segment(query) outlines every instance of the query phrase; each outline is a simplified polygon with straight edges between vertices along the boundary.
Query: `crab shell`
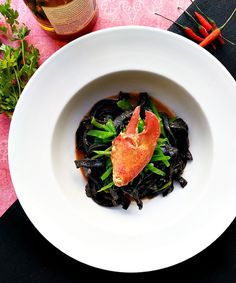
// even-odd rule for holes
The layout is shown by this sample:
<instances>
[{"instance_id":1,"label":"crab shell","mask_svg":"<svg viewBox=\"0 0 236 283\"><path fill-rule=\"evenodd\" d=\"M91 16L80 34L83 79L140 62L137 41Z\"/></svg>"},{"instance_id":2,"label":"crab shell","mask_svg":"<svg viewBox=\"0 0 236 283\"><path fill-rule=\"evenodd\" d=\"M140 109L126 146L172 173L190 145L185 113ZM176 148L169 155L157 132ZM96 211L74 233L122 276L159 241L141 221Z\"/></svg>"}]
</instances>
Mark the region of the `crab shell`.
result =
<instances>
[{"instance_id":1,"label":"crab shell","mask_svg":"<svg viewBox=\"0 0 236 283\"><path fill-rule=\"evenodd\" d=\"M160 124L158 119L155 114L149 111L145 111L145 126L144 130L140 133L138 133L138 124L140 116L140 106L137 106L135 109L128 125L125 133L120 133L114 140L112 144L111 157L113 168L113 181L116 186L120 187L125 186L135 178L144 168L148 164L151 159L157 143L157 141L160 135Z\"/></svg>"}]
</instances>

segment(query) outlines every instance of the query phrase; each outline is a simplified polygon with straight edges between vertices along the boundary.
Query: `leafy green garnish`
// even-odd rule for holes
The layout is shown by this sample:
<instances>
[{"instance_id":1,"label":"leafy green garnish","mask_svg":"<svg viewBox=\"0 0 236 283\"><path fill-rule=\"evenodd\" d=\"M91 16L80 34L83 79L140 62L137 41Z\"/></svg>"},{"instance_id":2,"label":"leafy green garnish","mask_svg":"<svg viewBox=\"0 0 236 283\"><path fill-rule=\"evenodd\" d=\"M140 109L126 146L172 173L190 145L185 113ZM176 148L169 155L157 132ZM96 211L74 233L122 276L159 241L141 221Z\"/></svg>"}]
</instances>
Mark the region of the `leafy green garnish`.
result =
<instances>
[{"instance_id":1,"label":"leafy green garnish","mask_svg":"<svg viewBox=\"0 0 236 283\"><path fill-rule=\"evenodd\" d=\"M166 138L161 138L159 137L158 139L156 148L163 146L167 141L168 143L168 139Z\"/></svg>"},{"instance_id":2,"label":"leafy green garnish","mask_svg":"<svg viewBox=\"0 0 236 283\"><path fill-rule=\"evenodd\" d=\"M149 98L149 104L153 113L156 115L160 123L161 133L167 140L168 144L169 142L169 141L166 135L164 127L161 116L160 115L158 111L151 98Z\"/></svg>"},{"instance_id":3,"label":"leafy green garnish","mask_svg":"<svg viewBox=\"0 0 236 283\"><path fill-rule=\"evenodd\" d=\"M151 159L151 162L162 161L165 165L167 167L171 166L170 165L169 161L170 157L171 156L166 156L162 153L163 154L154 154Z\"/></svg>"},{"instance_id":4,"label":"leafy green garnish","mask_svg":"<svg viewBox=\"0 0 236 283\"><path fill-rule=\"evenodd\" d=\"M104 155L109 156L111 155L111 151L104 151L94 150L93 152L100 156Z\"/></svg>"},{"instance_id":5,"label":"leafy green garnish","mask_svg":"<svg viewBox=\"0 0 236 283\"><path fill-rule=\"evenodd\" d=\"M165 172L155 167L153 163L149 163L145 168L147 170L149 170L158 175L165 176Z\"/></svg>"},{"instance_id":6,"label":"leafy green garnish","mask_svg":"<svg viewBox=\"0 0 236 283\"><path fill-rule=\"evenodd\" d=\"M106 122L106 126L108 129L110 131L116 135L116 129L112 120L110 119Z\"/></svg>"},{"instance_id":7,"label":"leafy green garnish","mask_svg":"<svg viewBox=\"0 0 236 283\"><path fill-rule=\"evenodd\" d=\"M5 3L1 4L0 7L0 13L4 18L6 23L10 25L5 27L8 28L10 28L14 30L17 29L17 25L19 24L17 20L18 16L19 16L18 11L12 9L11 6L11 0L6 0Z\"/></svg>"},{"instance_id":8,"label":"leafy green garnish","mask_svg":"<svg viewBox=\"0 0 236 283\"><path fill-rule=\"evenodd\" d=\"M91 158L94 159L99 158L103 156L108 157L110 158L111 152L111 146L106 149L102 151L103 150L96 150L92 151L97 154ZM112 163L108 163L110 164ZM112 165L108 165L110 166Z\"/></svg>"},{"instance_id":9,"label":"leafy green garnish","mask_svg":"<svg viewBox=\"0 0 236 283\"><path fill-rule=\"evenodd\" d=\"M112 163L110 158L106 159L106 169L109 169L107 168L112 167Z\"/></svg>"},{"instance_id":10,"label":"leafy green garnish","mask_svg":"<svg viewBox=\"0 0 236 283\"><path fill-rule=\"evenodd\" d=\"M110 157L111 151L111 145L110 147L103 151L96 151L95 149L94 153L98 154L92 158L98 158L102 156L105 156L106 160L106 170L100 177L102 181L105 181L104 185L98 192L105 190L107 190L111 187L107 187L107 179L111 174L113 169L112 164ZM109 180L108 181L109 183Z\"/></svg>"},{"instance_id":11,"label":"leafy green garnish","mask_svg":"<svg viewBox=\"0 0 236 283\"><path fill-rule=\"evenodd\" d=\"M112 141L114 138L115 137L110 137L105 139L101 139L97 137L94 137L94 143L97 144L106 144L112 142Z\"/></svg>"},{"instance_id":12,"label":"leafy green garnish","mask_svg":"<svg viewBox=\"0 0 236 283\"><path fill-rule=\"evenodd\" d=\"M88 131L88 135L92 136L99 139L97 142L98 143L100 143L102 141L108 142L111 140L108 138L114 138L116 135L116 130L113 122L110 118L105 124L100 123L93 117L91 121L91 124L95 127L102 130L95 130L93 129ZM96 140L94 141L96 142Z\"/></svg>"},{"instance_id":13,"label":"leafy green garnish","mask_svg":"<svg viewBox=\"0 0 236 283\"><path fill-rule=\"evenodd\" d=\"M114 133L105 131L95 130L89 130L87 134L90 136L96 137L100 139L106 139L110 137L113 137L114 135Z\"/></svg>"},{"instance_id":14,"label":"leafy green garnish","mask_svg":"<svg viewBox=\"0 0 236 283\"><path fill-rule=\"evenodd\" d=\"M119 100L117 103L117 106L123 110L124 111L128 111L133 109L133 107L131 103L126 99L121 99L123 100Z\"/></svg>"},{"instance_id":15,"label":"leafy green garnish","mask_svg":"<svg viewBox=\"0 0 236 283\"><path fill-rule=\"evenodd\" d=\"M162 186L162 187L155 191L157 192L161 191L165 189L171 185L171 181L168 181L167 183Z\"/></svg>"},{"instance_id":16,"label":"leafy green garnish","mask_svg":"<svg viewBox=\"0 0 236 283\"><path fill-rule=\"evenodd\" d=\"M113 186L114 186L114 182L113 181L104 186L100 189L96 192L100 192L105 191L109 189Z\"/></svg>"},{"instance_id":17,"label":"leafy green garnish","mask_svg":"<svg viewBox=\"0 0 236 283\"><path fill-rule=\"evenodd\" d=\"M109 127L105 126L107 125L105 124L100 123L93 117L91 121L91 124L97 128L100 129L110 132L110 131Z\"/></svg>"},{"instance_id":18,"label":"leafy green garnish","mask_svg":"<svg viewBox=\"0 0 236 283\"><path fill-rule=\"evenodd\" d=\"M144 120L143 119L139 119L138 128L138 133L140 133L144 130L145 124Z\"/></svg>"},{"instance_id":19,"label":"leafy green garnish","mask_svg":"<svg viewBox=\"0 0 236 283\"><path fill-rule=\"evenodd\" d=\"M103 181L108 178L111 174L113 169L112 167L109 167L104 173L101 177L102 182Z\"/></svg>"},{"instance_id":20,"label":"leafy green garnish","mask_svg":"<svg viewBox=\"0 0 236 283\"><path fill-rule=\"evenodd\" d=\"M170 165L169 161L171 157L166 155L165 156L160 146L158 144L157 146L151 160L153 162L157 161L161 161L166 165L164 166L169 167Z\"/></svg>"},{"instance_id":21,"label":"leafy green garnish","mask_svg":"<svg viewBox=\"0 0 236 283\"><path fill-rule=\"evenodd\" d=\"M10 117L11 117L20 96L25 86L38 67L39 55L38 49L31 45L28 45L26 38L30 32L27 26L23 24L19 25L17 19L19 15L17 11L11 8L11 0L7 0L2 4L0 6L0 19L4 22L0 29L3 34L5 39L4 44L2 43L0 47L0 113L6 113ZM16 41L13 46L12 41Z\"/></svg>"},{"instance_id":22,"label":"leafy green garnish","mask_svg":"<svg viewBox=\"0 0 236 283\"><path fill-rule=\"evenodd\" d=\"M163 144L166 143L168 141L167 138L159 138L153 155L151 159L151 162L161 161L166 165L164 166L169 167L170 165L169 161L171 157L167 155L164 155L163 151L161 147L165 145Z\"/></svg>"}]
</instances>

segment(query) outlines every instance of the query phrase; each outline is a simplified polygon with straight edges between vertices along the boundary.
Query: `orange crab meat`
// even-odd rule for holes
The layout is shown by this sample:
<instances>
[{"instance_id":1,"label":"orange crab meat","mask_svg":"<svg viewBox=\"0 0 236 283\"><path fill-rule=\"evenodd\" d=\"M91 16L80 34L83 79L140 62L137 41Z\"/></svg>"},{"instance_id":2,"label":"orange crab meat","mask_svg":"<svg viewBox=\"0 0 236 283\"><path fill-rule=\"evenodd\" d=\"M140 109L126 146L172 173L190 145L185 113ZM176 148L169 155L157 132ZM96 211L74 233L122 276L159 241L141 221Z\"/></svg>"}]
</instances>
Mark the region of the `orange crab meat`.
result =
<instances>
[{"instance_id":1,"label":"orange crab meat","mask_svg":"<svg viewBox=\"0 0 236 283\"><path fill-rule=\"evenodd\" d=\"M140 106L137 106L134 111L128 125L125 133L120 133L114 140L112 144L111 157L113 168L113 181L115 185L119 187L127 185L131 181L141 172L151 159L157 143L157 141L160 135L160 124L158 119L155 114L149 111L145 111L145 126L144 130L140 133L138 133L138 126L140 115Z\"/></svg>"}]
</instances>

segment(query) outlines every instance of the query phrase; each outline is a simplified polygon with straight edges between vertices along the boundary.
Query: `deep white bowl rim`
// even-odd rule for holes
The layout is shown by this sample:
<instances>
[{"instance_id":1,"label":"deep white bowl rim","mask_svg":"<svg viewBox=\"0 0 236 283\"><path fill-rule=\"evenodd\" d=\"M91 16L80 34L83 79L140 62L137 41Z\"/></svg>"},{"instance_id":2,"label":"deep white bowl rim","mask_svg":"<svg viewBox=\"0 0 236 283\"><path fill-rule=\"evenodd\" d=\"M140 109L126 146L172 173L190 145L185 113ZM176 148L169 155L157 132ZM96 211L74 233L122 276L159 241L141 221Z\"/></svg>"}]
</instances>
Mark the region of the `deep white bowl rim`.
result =
<instances>
[{"instance_id":1,"label":"deep white bowl rim","mask_svg":"<svg viewBox=\"0 0 236 283\"><path fill-rule=\"evenodd\" d=\"M201 199L202 214L210 208L215 210L221 199L223 206L224 214L218 216L217 226L214 220L211 229L207 228L212 215L212 211L208 211L208 221L203 222L203 217L198 217L196 211L191 216L196 225L202 228L205 227L209 231L204 235L204 231L199 231L198 235L199 239L199 243L186 238L178 239L172 256L165 257L163 253L165 251L160 249L161 256L163 256L163 261L157 260L156 255L149 255L153 251L148 247L142 251L143 260L137 257L137 253L132 249L133 256L129 254L126 258L121 259L120 254L108 259L94 255L103 251L99 246L97 251L87 250L87 252L80 247L75 251L73 245L78 240L71 234L69 239L67 233L74 224L69 221L68 212L72 213L71 218L76 217L65 202L62 196L58 196L58 204L54 203L55 207L59 208L59 204L65 204L64 213L50 209L51 203L43 203L44 198L39 197L37 191L38 202L29 190L33 182L28 179L31 178L25 170L29 168L27 164L22 164L22 168L19 168L20 162L25 158L19 150L19 147L23 153L27 153L23 143L24 139L21 132L24 124L26 129L31 127L26 115L24 110L31 108L32 99L27 95L31 92L36 91L35 87L38 77L47 80L46 74L44 77L45 70L50 72L56 61L69 52L74 52L91 41L99 44L100 39L110 40L110 35L117 44L116 38L127 37L131 36L137 39L141 35L145 35L145 40L152 35L154 43L159 36L162 40L166 40L167 48L169 43L175 40L176 44L173 48L183 47L188 58L190 50L193 57L206 64L202 69L198 66L195 66L197 70L203 70L202 73L197 72L199 79L206 77L213 80L209 71L213 71L217 78L219 77L223 80L215 82L218 88L227 86L229 101L224 101L231 110L230 105L235 100L232 95L236 88L236 84L233 78L221 63L205 50L189 40L170 32L154 28L137 26L127 26L123 27L115 27L94 32L78 39L70 43L53 54L38 70L27 85L19 101L12 119L9 135L9 163L12 180L19 200L28 217L43 236L63 252L72 257L87 264L100 268L109 270L127 272L138 272L154 270L170 266L183 261L196 254L204 249L220 236L233 220L235 216L235 192L229 188L229 196L216 196L217 200L214 204L207 202L210 198ZM215 149L219 150L222 140L219 134L215 130ZM88 232L96 233L97 227L89 227L87 223L83 223L83 220L79 219L81 225L88 229ZM64 231L61 239L54 228L60 226L63 222ZM230 132L227 125L223 131L233 138L235 126L231 125L233 129L233 133ZM55 126L56 119L56 115L55 118L48 122L48 131ZM191 234L190 227L193 229L190 216L187 216L189 227L185 232ZM82 85L96 78L97 73L87 79L82 80ZM222 172L215 164L213 172L217 176ZM200 90L207 84L199 80L198 86ZM104 64L108 69L99 72L101 75L111 72L105 63ZM117 241L124 240L120 235L112 235ZM60 98L62 104L67 102L71 97ZM46 218L55 219L54 227L49 225L50 221ZM233 163L227 159L229 166L229 170L233 170ZM229 111L226 115L228 119L232 118L234 114ZM32 162L30 155L34 150L29 149L29 156L26 158ZM175 74L177 82L182 74ZM160 74L172 78L173 72L169 76L165 73ZM123 69L128 69L126 62L120 63L125 65ZM220 96L215 94L216 100L220 101ZM51 137L51 133L44 129L46 134ZM192 87L196 89L196 82L192 81L193 85ZM134 67L134 62L131 69L138 69L138 65ZM85 235L82 235L80 241L85 240ZM209 89L214 88L209 81ZM48 196L51 201L53 198L53 194ZM218 158L218 152L214 151L215 156ZM214 182L212 175L209 182ZM78 85L74 85L74 93ZM225 149L227 155L230 149ZM46 164L44 170L48 169L48 165ZM226 188L231 183L226 182ZM140 236L140 241L146 237ZM34 122L39 125L37 118ZM55 105L56 111L60 108ZM211 114L216 114L215 109ZM183 58L183 64L187 59ZM119 65L115 71L119 71ZM232 152L232 158L236 157ZM45 153L50 154L47 149ZM217 103L213 104L218 108ZM157 45L157 49L162 47ZM147 66L143 66L145 71ZM41 209L45 207L45 212ZM50 216L46 213L50 211ZM133 239L135 243L139 241ZM113 46L115 43L109 43ZM129 236L127 242L130 242ZM220 123L218 118L215 119ZM182 249L180 253L180 245Z\"/></svg>"}]
</instances>

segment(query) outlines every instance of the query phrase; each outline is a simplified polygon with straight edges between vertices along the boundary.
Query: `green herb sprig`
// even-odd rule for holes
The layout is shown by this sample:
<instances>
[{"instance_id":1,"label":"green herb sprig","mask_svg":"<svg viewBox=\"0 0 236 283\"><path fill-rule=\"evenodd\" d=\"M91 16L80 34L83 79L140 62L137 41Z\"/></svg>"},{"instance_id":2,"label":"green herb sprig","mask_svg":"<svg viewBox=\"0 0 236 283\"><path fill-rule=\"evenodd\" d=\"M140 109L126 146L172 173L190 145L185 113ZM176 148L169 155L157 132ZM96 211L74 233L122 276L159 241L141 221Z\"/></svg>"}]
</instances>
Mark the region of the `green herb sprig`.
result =
<instances>
[{"instance_id":1,"label":"green herb sprig","mask_svg":"<svg viewBox=\"0 0 236 283\"><path fill-rule=\"evenodd\" d=\"M91 124L96 128L100 129L101 130L93 129L88 131L88 135L96 138L99 139L100 142L105 142L111 138L111 140L114 139L117 134L116 131L113 121L110 119L105 123L107 124L102 124L100 123L93 117L91 121Z\"/></svg>"},{"instance_id":2,"label":"green herb sprig","mask_svg":"<svg viewBox=\"0 0 236 283\"><path fill-rule=\"evenodd\" d=\"M0 77L0 113L6 113L10 118L12 115L16 105L23 90L27 83L38 67L39 57L39 50L32 45L29 45L26 39L30 32L29 28L24 24L20 25L17 19L19 15L17 11L11 8L11 0L7 0L2 4L0 6L0 19L3 23L0 27ZM5 39L3 44L1 37Z\"/></svg>"}]
</instances>

